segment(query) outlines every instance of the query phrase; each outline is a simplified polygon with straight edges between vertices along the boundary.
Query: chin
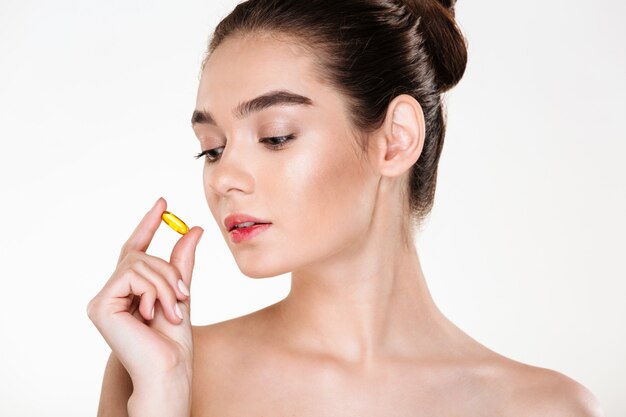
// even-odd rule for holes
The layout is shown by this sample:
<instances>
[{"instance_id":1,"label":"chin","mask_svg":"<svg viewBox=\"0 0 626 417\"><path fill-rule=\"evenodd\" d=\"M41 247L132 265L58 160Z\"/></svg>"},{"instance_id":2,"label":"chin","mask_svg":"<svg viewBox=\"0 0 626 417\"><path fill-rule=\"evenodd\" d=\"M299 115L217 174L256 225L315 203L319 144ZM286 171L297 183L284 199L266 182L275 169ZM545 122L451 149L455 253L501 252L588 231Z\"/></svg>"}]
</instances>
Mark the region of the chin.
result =
<instances>
[{"instance_id":1,"label":"chin","mask_svg":"<svg viewBox=\"0 0 626 417\"><path fill-rule=\"evenodd\" d=\"M290 271L285 264L274 264L258 258L257 259L237 260L237 264L241 272L246 276L250 278L270 278L291 272Z\"/></svg>"}]
</instances>

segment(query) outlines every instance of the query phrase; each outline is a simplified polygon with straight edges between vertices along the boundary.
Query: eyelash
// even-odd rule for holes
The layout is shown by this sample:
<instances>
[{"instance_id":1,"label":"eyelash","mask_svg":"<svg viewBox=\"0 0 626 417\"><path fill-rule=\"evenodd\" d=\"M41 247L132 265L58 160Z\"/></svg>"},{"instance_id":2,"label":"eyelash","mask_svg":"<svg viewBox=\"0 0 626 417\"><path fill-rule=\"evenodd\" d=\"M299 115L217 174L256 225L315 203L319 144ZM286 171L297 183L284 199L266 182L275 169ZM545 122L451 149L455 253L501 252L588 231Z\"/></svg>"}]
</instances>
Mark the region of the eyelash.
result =
<instances>
[{"instance_id":1,"label":"eyelash","mask_svg":"<svg viewBox=\"0 0 626 417\"><path fill-rule=\"evenodd\" d=\"M266 142L270 140L281 139L283 140L276 144L269 144L270 149L277 151L284 147L289 141L295 139L295 134L288 134L290 135L282 136L270 137L261 139L260 142ZM215 151L215 149L219 149L222 147L202 151L193 157L197 159L201 158L204 155L207 163L215 163L223 151L216 156L209 155L209 152Z\"/></svg>"}]
</instances>

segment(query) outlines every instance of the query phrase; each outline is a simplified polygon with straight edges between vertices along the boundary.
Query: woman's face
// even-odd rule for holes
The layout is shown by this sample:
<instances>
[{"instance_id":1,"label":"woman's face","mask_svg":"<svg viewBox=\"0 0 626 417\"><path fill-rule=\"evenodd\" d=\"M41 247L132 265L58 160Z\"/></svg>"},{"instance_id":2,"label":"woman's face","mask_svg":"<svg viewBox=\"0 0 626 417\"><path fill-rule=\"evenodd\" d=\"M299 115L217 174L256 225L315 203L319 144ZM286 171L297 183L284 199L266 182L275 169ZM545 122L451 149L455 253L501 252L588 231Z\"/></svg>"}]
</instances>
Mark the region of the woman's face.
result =
<instances>
[{"instance_id":1,"label":"woman's face","mask_svg":"<svg viewBox=\"0 0 626 417\"><path fill-rule=\"evenodd\" d=\"M241 271L249 277L267 277L329 264L347 256L363 238L372 217L377 180L352 135L343 97L314 78L312 57L294 45L268 36L230 37L218 47L207 61L202 73L195 110L205 113L193 126L202 151L219 148L210 153L215 162L205 162L203 180L208 205ZM243 213L273 223L261 233L248 240L235 243L224 223L225 217L233 213ZM255 107L244 115L236 115L237 105L280 89L310 99L309 105L304 98L261 108ZM267 141L263 138L288 136L295 135L279 150L272 150L270 145L280 143L284 138ZM214 122L207 122L207 112Z\"/></svg>"}]
</instances>

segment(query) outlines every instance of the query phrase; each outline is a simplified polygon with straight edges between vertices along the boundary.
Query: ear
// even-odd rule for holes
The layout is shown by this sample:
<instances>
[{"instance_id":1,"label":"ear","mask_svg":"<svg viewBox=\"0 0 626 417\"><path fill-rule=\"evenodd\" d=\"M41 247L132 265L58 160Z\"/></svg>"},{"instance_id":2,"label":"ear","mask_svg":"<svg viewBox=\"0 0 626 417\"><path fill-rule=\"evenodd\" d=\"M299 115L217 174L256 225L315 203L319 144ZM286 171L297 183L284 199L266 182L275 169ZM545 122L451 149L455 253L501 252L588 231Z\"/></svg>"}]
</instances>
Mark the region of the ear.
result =
<instances>
[{"instance_id":1,"label":"ear","mask_svg":"<svg viewBox=\"0 0 626 417\"><path fill-rule=\"evenodd\" d=\"M415 98L405 93L394 98L388 107L385 120L374 140L378 143L376 147L379 151L376 157L380 174L391 177L401 175L412 167L418 159L423 148L425 133L425 123L422 108Z\"/></svg>"}]
</instances>

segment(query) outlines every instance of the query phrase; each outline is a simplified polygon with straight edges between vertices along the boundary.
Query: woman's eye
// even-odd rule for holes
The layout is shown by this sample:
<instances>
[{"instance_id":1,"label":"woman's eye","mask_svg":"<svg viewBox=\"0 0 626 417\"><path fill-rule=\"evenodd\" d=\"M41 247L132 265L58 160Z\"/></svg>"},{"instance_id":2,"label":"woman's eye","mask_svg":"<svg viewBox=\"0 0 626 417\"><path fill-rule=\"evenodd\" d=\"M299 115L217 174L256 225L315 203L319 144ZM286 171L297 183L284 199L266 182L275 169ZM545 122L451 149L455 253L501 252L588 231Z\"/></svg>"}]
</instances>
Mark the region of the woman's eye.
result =
<instances>
[{"instance_id":1,"label":"woman's eye","mask_svg":"<svg viewBox=\"0 0 626 417\"><path fill-rule=\"evenodd\" d=\"M278 150L285 146L287 142L295 138L295 134L290 134L285 136L270 137L261 139L259 142L263 142L268 144L269 148L273 150ZM194 156L197 160L204 155L207 163L212 163L219 159L219 156L223 151L224 146L203 151Z\"/></svg>"},{"instance_id":2,"label":"woman's eye","mask_svg":"<svg viewBox=\"0 0 626 417\"><path fill-rule=\"evenodd\" d=\"M224 147L220 147L220 148L211 149L209 150L205 150L195 155L195 158L198 159L203 156L205 156L206 162L210 163L215 161L216 159L217 161L218 155L224 151L220 151L217 155L213 155L212 152L216 151L217 149L221 149Z\"/></svg>"},{"instance_id":3,"label":"woman's eye","mask_svg":"<svg viewBox=\"0 0 626 417\"><path fill-rule=\"evenodd\" d=\"M275 149L279 149L280 148L287 142L295 138L295 134L288 134L290 135L283 136L271 137L260 140L260 142L264 142L269 143L271 148ZM278 142L273 142L276 141Z\"/></svg>"}]
</instances>

